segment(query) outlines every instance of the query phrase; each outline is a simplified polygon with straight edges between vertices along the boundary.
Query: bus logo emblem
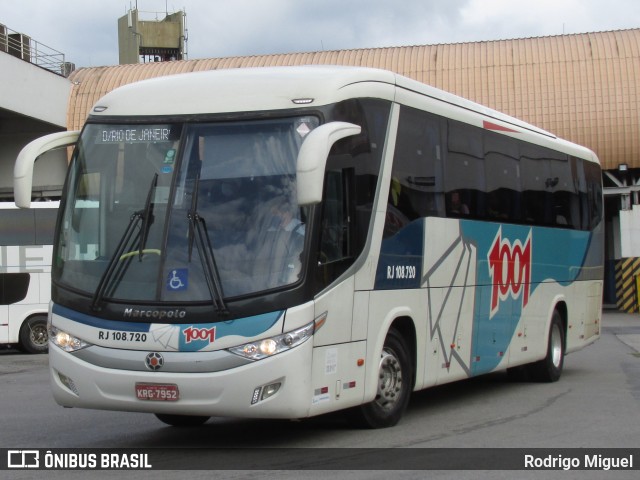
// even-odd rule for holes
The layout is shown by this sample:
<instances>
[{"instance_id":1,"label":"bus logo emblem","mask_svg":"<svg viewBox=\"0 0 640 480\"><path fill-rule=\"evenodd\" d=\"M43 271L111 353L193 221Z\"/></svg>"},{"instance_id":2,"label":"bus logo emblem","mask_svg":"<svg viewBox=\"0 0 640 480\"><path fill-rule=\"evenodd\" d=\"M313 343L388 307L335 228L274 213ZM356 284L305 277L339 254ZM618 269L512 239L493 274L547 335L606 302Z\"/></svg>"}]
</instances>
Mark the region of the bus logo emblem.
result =
<instances>
[{"instance_id":1,"label":"bus logo emblem","mask_svg":"<svg viewBox=\"0 0 640 480\"><path fill-rule=\"evenodd\" d=\"M527 305L530 293L531 273L531 229L524 244L519 239L512 243L507 239L502 239L502 228L500 227L488 254L488 259L491 281L492 279L491 311L490 318L498 312L500 302L506 301L509 296L515 300L522 296L522 309Z\"/></svg>"},{"instance_id":2,"label":"bus logo emblem","mask_svg":"<svg viewBox=\"0 0 640 480\"><path fill-rule=\"evenodd\" d=\"M164 363L164 359L162 355L156 352L152 352L147 355L145 359L145 363L148 369L153 370L151 371L156 371L163 367Z\"/></svg>"},{"instance_id":3,"label":"bus logo emblem","mask_svg":"<svg viewBox=\"0 0 640 480\"><path fill-rule=\"evenodd\" d=\"M185 343L189 344L196 341L207 341L208 344L215 342L216 332L216 327L206 328L199 328L191 326L183 330L185 339Z\"/></svg>"}]
</instances>

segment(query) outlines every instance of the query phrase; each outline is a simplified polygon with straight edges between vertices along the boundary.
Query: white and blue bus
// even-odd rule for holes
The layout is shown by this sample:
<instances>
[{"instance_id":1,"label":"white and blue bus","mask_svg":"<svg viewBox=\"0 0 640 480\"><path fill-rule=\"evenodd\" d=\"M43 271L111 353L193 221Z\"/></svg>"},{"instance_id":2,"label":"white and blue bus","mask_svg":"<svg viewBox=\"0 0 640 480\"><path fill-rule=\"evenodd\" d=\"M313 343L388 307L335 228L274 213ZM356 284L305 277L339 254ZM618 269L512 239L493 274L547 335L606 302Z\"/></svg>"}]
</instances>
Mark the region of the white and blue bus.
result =
<instances>
[{"instance_id":1,"label":"white and blue bus","mask_svg":"<svg viewBox=\"0 0 640 480\"><path fill-rule=\"evenodd\" d=\"M600 166L594 153L526 123L388 71L343 67L283 67L200 72L154 79L121 87L103 97L93 108L82 131L48 136L25 149L16 162L16 203L28 206L29 165L48 145L77 141L67 178L53 245L50 368L55 401L64 406L153 413L170 425L195 425L215 416L266 418L304 418L347 408L353 420L371 428L397 424L413 391L504 369L546 382L559 379L565 355L599 338L603 268L603 216Z\"/></svg>"}]
</instances>

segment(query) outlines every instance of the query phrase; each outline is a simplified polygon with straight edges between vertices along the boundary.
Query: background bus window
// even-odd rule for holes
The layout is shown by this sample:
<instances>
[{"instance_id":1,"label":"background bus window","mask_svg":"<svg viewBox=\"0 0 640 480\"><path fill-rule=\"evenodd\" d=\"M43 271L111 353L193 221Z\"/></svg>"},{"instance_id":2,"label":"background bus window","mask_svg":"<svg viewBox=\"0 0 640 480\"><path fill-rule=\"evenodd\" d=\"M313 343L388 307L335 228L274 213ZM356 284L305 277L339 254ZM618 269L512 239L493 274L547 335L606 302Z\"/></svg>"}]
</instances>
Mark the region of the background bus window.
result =
<instances>
[{"instance_id":1,"label":"background bus window","mask_svg":"<svg viewBox=\"0 0 640 480\"><path fill-rule=\"evenodd\" d=\"M25 299L28 292L30 280L30 274L26 273L0 273L0 305L10 305L21 301Z\"/></svg>"},{"instance_id":2,"label":"background bus window","mask_svg":"<svg viewBox=\"0 0 640 480\"><path fill-rule=\"evenodd\" d=\"M36 237L35 209L2 209L2 220L0 223L0 245L35 245ZM54 214L57 212L54 209Z\"/></svg>"}]
</instances>

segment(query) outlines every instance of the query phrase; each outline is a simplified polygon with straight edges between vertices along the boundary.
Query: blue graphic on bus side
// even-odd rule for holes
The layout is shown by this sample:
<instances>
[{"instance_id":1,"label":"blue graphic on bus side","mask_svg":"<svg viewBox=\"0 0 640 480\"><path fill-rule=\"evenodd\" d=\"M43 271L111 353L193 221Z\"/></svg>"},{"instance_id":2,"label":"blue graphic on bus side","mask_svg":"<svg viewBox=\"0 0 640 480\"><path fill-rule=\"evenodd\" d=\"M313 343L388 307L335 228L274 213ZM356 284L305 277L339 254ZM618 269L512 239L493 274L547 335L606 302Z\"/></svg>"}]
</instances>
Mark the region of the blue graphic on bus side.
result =
<instances>
[{"instance_id":1,"label":"blue graphic on bus side","mask_svg":"<svg viewBox=\"0 0 640 480\"><path fill-rule=\"evenodd\" d=\"M537 288L545 282L556 282L565 287L574 282L580 273L584 263L591 238L591 233L582 231L468 221L463 220L459 222L463 240L476 247L476 277L471 370L472 375L489 372L496 368L506 353L524 308Z\"/></svg>"},{"instance_id":2,"label":"blue graphic on bus side","mask_svg":"<svg viewBox=\"0 0 640 480\"><path fill-rule=\"evenodd\" d=\"M538 287L545 282L556 282L562 286L567 286L575 282L588 262L588 255L593 235L587 231L461 220L451 220L451 228L459 228L459 242L467 247L465 251L475 250L475 279L468 279L466 286L474 289L473 324L471 355L469 361L471 376L492 371L498 366L506 353L523 311ZM430 247L425 239L425 219L419 219L404 227L392 237L383 240L376 275L375 290L421 288L424 251ZM454 285L440 285L451 289ZM453 250L444 255L452 254Z\"/></svg>"},{"instance_id":3,"label":"blue graphic on bus side","mask_svg":"<svg viewBox=\"0 0 640 480\"><path fill-rule=\"evenodd\" d=\"M393 289L399 289L420 288L421 284L424 244L424 219L419 219L409 224L394 235L383 240L376 273L375 288L380 290Z\"/></svg>"}]
</instances>

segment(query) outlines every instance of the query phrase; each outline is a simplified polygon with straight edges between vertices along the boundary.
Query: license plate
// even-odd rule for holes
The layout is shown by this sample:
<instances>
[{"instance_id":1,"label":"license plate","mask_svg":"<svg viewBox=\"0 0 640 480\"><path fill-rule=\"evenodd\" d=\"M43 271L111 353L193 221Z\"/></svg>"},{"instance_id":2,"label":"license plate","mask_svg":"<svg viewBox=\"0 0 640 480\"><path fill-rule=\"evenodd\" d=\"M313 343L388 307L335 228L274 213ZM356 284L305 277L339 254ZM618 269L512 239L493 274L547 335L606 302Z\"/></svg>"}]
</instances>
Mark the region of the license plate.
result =
<instances>
[{"instance_id":1,"label":"license plate","mask_svg":"<svg viewBox=\"0 0 640 480\"><path fill-rule=\"evenodd\" d=\"M136 396L139 400L152 401L179 401L179 390L177 385L171 384L143 384L139 383L135 385Z\"/></svg>"}]
</instances>

